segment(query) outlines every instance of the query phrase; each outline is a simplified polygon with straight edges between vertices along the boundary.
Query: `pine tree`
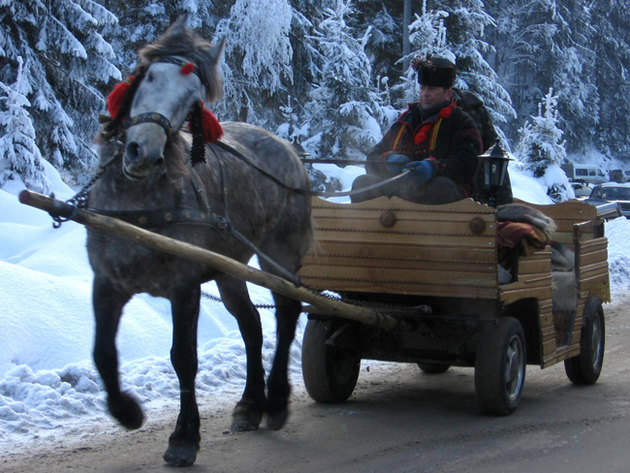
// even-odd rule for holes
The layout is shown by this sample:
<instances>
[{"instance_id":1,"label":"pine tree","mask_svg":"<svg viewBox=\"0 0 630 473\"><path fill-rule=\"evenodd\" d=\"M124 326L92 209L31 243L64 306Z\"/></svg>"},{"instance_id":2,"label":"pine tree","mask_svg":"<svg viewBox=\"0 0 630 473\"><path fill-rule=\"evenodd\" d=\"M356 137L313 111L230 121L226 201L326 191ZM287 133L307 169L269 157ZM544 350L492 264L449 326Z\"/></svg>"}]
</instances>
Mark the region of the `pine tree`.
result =
<instances>
[{"instance_id":1,"label":"pine tree","mask_svg":"<svg viewBox=\"0 0 630 473\"><path fill-rule=\"evenodd\" d=\"M16 81L17 58L22 57L29 68L27 97L31 105L29 110L35 128L37 146L45 157L70 180L81 180L86 171L96 164L96 155L92 144L98 125L97 117L104 104L103 96L96 86L107 82L111 77L119 78L120 74L110 61L114 53L109 44L100 33L104 25L116 21L115 17L93 0L60 0L53 2L33 2L17 1L0 3L0 15L3 25L3 33L0 37L0 53L4 66L0 71L0 80L6 84Z\"/></svg>"},{"instance_id":2,"label":"pine tree","mask_svg":"<svg viewBox=\"0 0 630 473\"><path fill-rule=\"evenodd\" d=\"M311 112L308 118L310 138L304 142L304 148L315 156L322 157L359 159L365 157L366 153L380 140L384 124L390 125L392 108L382 106L379 92L371 83L371 71L370 62L365 52L365 46L370 30L359 36L346 22L346 18L352 13L351 2L347 0L337 0L335 7L325 11L325 19L319 24L316 37L322 57L321 74L319 81L310 94L311 99L306 108Z\"/></svg>"},{"instance_id":3,"label":"pine tree","mask_svg":"<svg viewBox=\"0 0 630 473\"><path fill-rule=\"evenodd\" d=\"M565 142L562 138L563 132L559 127L558 96L553 94L553 89L550 89L538 106L538 114L530 117L532 121L527 121L520 131L521 138L516 150L516 156L524 162L535 178L540 178L547 187L548 193L554 201L566 200L566 196L573 197L573 193L565 174L558 171L561 165L566 159L566 153Z\"/></svg>"},{"instance_id":4,"label":"pine tree","mask_svg":"<svg viewBox=\"0 0 630 473\"><path fill-rule=\"evenodd\" d=\"M630 11L626 0L602 0L591 4L591 15L593 19L593 28L597 31L598 37L593 42L594 53L593 57L596 86L599 91L599 120L595 127L592 145L611 157L625 159L630 156L630 140L628 140L628 130L630 130L630 114L628 114L628 99L630 95L630 42Z\"/></svg>"},{"instance_id":5,"label":"pine tree","mask_svg":"<svg viewBox=\"0 0 630 473\"><path fill-rule=\"evenodd\" d=\"M45 174L40 151L35 141L35 131L30 114L27 109L31 105L26 97L30 88L25 78L28 73L28 67L24 70L22 58L18 56L17 60L18 64L15 83L9 86L0 82L0 88L5 96L1 96L0 125L2 132L0 139L0 188L10 180L21 179L28 189L47 194L52 188Z\"/></svg>"},{"instance_id":6,"label":"pine tree","mask_svg":"<svg viewBox=\"0 0 630 473\"><path fill-rule=\"evenodd\" d=\"M269 108L273 108L273 104L286 103L287 84L291 84L293 80L291 64L293 52L289 38L293 12L288 0L236 0L230 11L230 17L220 21L217 27L217 36L226 39L225 60L223 70L225 86L225 97L218 109L222 117L260 123L269 120Z\"/></svg>"}]
</instances>

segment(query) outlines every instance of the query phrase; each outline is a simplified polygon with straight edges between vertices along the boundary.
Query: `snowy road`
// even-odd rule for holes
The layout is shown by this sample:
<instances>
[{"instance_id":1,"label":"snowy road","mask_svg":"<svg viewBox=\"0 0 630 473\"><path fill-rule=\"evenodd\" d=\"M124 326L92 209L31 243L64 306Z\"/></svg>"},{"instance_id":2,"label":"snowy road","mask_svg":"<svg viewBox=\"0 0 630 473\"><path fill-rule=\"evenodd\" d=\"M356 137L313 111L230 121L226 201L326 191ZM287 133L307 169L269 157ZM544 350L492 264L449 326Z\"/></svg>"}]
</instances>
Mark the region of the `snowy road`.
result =
<instances>
[{"instance_id":1,"label":"snowy road","mask_svg":"<svg viewBox=\"0 0 630 473\"><path fill-rule=\"evenodd\" d=\"M510 417L485 417L476 412L472 369L455 368L442 375L424 375L413 365L380 363L364 361L358 387L349 401L339 405L317 405L308 398L301 385L296 386L292 406L293 414L284 430L273 432L262 429L254 433L229 434L231 404L237 400L236 392L221 399L201 398L202 426L202 445L194 472L325 472L329 473L368 472L386 473L399 472L431 473L444 472L490 473L551 471L562 473L575 471L617 473L630 471L630 452L626 447L630 434L630 368L627 363L627 349L630 332L630 298L605 307L608 335L604 370L598 384L590 387L575 387L568 382L562 364L544 370L529 366L522 404ZM28 452L0 457L0 469L3 473L32 472L59 473L69 471L92 472L150 472L173 471L160 460L177 411L171 408L161 412L157 409L148 412L149 422L140 431L124 432L112 424L102 425L103 431L78 427L72 435L53 443L33 444Z\"/></svg>"}]
</instances>

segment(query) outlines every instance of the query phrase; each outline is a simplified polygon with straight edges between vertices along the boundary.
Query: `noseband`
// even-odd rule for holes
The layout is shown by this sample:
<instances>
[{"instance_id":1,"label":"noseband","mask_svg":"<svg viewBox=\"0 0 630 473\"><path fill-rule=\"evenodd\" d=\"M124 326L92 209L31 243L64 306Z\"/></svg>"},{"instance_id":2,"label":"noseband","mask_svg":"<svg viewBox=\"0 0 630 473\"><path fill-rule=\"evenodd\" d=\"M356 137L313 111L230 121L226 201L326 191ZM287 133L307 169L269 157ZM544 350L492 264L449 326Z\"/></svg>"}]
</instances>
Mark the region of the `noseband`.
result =
<instances>
[{"instance_id":1,"label":"noseband","mask_svg":"<svg viewBox=\"0 0 630 473\"><path fill-rule=\"evenodd\" d=\"M150 112L148 113L143 113L135 116L131 118L127 118L122 122L123 129L127 129L135 125L142 123L153 123L157 124L163 128L169 138L173 132L172 126L168 118L161 114L156 112Z\"/></svg>"}]
</instances>

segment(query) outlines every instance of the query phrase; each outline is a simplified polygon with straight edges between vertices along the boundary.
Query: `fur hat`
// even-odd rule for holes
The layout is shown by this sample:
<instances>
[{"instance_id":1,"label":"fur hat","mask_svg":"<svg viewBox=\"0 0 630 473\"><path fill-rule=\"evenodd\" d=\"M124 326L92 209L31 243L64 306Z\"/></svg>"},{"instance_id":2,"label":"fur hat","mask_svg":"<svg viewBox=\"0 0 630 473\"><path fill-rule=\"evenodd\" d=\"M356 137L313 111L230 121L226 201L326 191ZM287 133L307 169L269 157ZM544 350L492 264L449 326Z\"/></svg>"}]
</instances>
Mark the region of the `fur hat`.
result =
<instances>
[{"instance_id":1,"label":"fur hat","mask_svg":"<svg viewBox=\"0 0 630 473\"><path fill-rule=\"evenodd\" d=\"M427 55L426 59L417 58L411 66L418 72L418 82L422 85L434 86L448 88L454 86L456 75L456 69L454 64L449 60L443 57Z\"/></svg>"}]
</instances>

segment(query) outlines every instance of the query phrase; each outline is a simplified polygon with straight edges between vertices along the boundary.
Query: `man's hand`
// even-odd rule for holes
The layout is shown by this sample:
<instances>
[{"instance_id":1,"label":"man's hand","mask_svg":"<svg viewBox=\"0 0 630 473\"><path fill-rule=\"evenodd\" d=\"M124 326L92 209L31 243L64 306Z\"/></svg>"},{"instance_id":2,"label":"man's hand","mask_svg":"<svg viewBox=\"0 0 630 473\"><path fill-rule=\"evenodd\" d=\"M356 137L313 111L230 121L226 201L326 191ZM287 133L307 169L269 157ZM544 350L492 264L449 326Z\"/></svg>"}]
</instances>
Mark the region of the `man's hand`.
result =
<instances>
[{"instance_id":1,"label":"man's hand","mask_svg":"<svg viewBox=\"0 0 630 473\"><path fill-rule=\"evenodd\" d=\"M409 176L413 181L416 185L421 185L425 184L434 176L435 172L435 166L431 159L424 159L426 160L410 162L402 168L410 171Z\"/></svg>"},{"instance_id":2,"label":"man's hand","mask_svg":"<svg viewBox=\"0 0 630 473\"><path fill-rule=\"evenodd\" d=\"M410 161L409 157L403 154L397 153L391 153L386 159L386 167L389 172L393 174L399 174L403 171L403 166L407 165Z\"/></svg>"}]
</instances>

